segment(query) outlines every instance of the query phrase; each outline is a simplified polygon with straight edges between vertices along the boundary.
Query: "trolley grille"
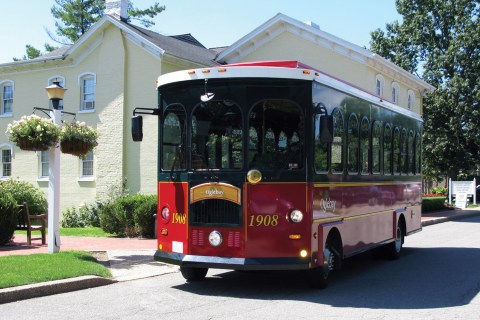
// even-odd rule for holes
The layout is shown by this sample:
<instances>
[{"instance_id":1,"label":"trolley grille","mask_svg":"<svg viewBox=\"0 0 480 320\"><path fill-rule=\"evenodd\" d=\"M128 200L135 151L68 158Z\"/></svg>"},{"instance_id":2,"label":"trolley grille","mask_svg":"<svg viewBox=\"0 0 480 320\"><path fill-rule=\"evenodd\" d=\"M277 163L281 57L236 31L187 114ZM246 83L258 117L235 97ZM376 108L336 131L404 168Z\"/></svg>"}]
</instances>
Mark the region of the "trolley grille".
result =
<instances>
[{"instance_id":1,"label":"trolley grille","mask_svg":"<svg viewBox=\"0 0 480 320\"><path fill-rule=\"evenodd\" d=\"M241 222L241 206L229 201L221 199L210 199L197 202L191 205L190 212L190 222L194 225L233 225L240 226Z\"/></svg>"}]
</instances>

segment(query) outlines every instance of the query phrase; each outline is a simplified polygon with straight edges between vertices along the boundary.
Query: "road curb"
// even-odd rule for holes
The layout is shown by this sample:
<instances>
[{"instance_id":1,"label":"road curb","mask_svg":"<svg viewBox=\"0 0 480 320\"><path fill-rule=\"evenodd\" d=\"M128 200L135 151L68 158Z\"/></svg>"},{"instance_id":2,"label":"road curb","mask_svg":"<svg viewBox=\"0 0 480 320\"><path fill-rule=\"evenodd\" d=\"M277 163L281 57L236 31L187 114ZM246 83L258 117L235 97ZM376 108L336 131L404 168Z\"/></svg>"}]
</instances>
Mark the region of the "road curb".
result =
<instances>
[{"instance_id":1,"label":"road curb","mask_svg":"<svg viewBox=\"0 0 480 320\"><path fill-rule=\"evenodd\" d=\"M471 211L473 212L468 212L456 213L456 214L443 217L438 217L427 220L422 221L422 227L428 226L440 223L442 223L450 221L454 221L464 219L466 218L480 216L480 211Z\"/></svg>"},{"instance_id":2,"label":"road curb","mask_svg":"<svg viewBox=\"0 0 480 320\"><path fill-rule=\"evenodd\" d=\"M95 276L82 276L68 279L58 280L35 284L12 287L10 288L0 289L0 304L33 298L80 290L107 285L117 282L116 280Z\"/></svg>"}]
</instances>

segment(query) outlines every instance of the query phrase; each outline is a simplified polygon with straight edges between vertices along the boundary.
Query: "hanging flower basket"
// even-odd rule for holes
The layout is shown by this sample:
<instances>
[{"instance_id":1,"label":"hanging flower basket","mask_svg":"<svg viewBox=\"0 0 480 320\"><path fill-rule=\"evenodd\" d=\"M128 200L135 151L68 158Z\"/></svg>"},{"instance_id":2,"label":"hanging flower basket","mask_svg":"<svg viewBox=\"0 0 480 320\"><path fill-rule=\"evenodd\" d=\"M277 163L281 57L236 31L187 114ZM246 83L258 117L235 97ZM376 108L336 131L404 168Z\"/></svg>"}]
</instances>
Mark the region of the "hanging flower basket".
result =
<instances>
[{"instance_id":1,"label":"hanging flower basket","mask_svg":"<svg viewBox=\"0 0 480 320\"><path fill-rule=\"evenodd\" d=\"M67 123L62 126L60 138L60 147L62 152L82 157L89 153L95 147L98 145L97 139L98 137L97 131L84 123L86 122L80 122L76 121L76 122Z\"/></svg>"},{"instance_id":2,"label":"hanging flower basket","mask_svg":"<svg viewBox=\"0 0 480 320\"><path fill-rule=\"evenodd\" d=\"M14 121L7 126L6 133L10 141L14 142L20 149L30 151L43 151L47 150L52 146L56 144L60 136L60 127L51 120L40 117L36 115L30 115L28 116L22 116L19 121Z\"/></svg>"},{"instance_id":3,"label":"hanging flower basket","mask_svg":"<svg viewBox=\"0 0 480 320\"><path fill-rule=\"evenodd\" d=\"M68 141L61 141L60 145L61 151L61 152L78 156L84 156L94 147L84 141L80 140L70 140Z\"/></svg>"},{"instance_id":4,"label":"hanging flower basket","mask_svg":"<svg viewBox=\"0 0 480 320\"><path fill-rule=\"evenodd\" d=\"M28 151L44 151L48 150L50 146L42 143L40 142L30 140L28 137L20 137L17 141L17 145L20 149Z\"/></svg>"}]
</instances>

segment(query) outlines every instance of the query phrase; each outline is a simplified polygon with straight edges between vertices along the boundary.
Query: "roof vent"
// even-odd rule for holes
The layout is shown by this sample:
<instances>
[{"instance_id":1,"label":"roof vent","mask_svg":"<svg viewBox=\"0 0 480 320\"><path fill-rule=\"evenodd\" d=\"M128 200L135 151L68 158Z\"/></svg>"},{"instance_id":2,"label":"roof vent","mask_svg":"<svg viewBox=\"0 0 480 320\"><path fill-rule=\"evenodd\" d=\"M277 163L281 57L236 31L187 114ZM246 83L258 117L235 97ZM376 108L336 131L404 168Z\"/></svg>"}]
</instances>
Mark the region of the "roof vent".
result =
<instances>
[{"instance_id":1,"label":"roof vent","mask_svg":"<svg viewBox=\"0 0 480 320\"><path fill-rule=\"evenodd\" d=\"M320 30L320 26L316 23L312 21L307 21L306 24L316 29Z\"/></svg>"}]
</instances>

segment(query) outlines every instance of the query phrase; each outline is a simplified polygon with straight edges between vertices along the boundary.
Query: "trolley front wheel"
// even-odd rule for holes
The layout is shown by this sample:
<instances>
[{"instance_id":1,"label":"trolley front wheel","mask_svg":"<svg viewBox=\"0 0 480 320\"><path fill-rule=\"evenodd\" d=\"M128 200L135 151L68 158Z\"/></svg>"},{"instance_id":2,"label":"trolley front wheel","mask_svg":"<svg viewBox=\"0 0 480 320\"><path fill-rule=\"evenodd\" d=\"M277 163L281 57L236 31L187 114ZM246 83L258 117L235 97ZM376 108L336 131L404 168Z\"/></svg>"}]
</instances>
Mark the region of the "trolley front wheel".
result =
<instances>
[{"instance_id":1,"label":"trolley front wheel","mask_svg":"<svg viewBox=\"0 0 480 320\"><path fill-rule=\"evenodd\" d=\"M182 275L186 280L188 282L200 281L204 279L205 278L208 271L208 268L196 268L180 266L180 271Z\"/></svg>"}]
</instances>

